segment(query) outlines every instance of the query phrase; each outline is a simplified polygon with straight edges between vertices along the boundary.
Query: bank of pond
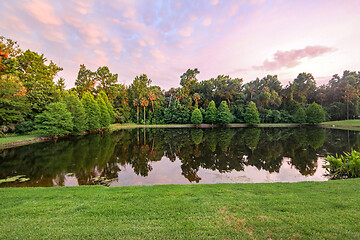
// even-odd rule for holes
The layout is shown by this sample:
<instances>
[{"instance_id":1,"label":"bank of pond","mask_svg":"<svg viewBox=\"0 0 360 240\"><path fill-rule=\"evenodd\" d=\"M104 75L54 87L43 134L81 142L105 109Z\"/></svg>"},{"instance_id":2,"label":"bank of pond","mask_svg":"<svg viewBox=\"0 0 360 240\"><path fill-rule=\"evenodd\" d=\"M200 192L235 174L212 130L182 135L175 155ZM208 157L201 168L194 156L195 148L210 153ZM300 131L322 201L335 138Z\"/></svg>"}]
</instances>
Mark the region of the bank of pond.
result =
<instances>
[{"instance_id":1,"label":"bank of pond","mask_svg":"<svg viewBox=\"0 0 360 240\"><path fill-rule=\"evenodd\" d=\"M56 140L0 150L0 179L5 180L10 177L22 176L23 181L2 181L0 187L96 185L100 184L108 186L175 184L207 183L281 182L316 181L327 181L326 171L323 167L325 157L329 155L341 154L353 149L360 150L360 132L312 127L293 128L213 128L200 129L192 128L139 128L119 130L111 133L95 134Z\"/></svg>"}]
</instances>

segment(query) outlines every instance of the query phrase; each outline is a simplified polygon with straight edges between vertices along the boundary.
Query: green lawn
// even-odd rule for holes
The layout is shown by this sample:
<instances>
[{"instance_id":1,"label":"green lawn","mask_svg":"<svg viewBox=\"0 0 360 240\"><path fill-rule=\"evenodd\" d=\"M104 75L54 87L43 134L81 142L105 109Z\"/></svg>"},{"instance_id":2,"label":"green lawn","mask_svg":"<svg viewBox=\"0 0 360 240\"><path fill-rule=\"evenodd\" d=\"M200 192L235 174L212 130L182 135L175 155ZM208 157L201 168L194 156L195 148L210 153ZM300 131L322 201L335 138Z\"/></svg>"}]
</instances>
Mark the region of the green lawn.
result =
<instances>
[{"instance_id":1,"label":"green lawn","mask_svg":"<svg viewBox=\"0 0 360 240\"><path fill-rule=\"evenodd\" d=\"M343 120L341 121L337 121L323 122L322 124L326 125L345 126L359 126L360 128L360 120Z\"/></svg>"},{"instance_id":2,"label":"green lawn","mask_svg":"<svg viewBox=\"0 0 360 240\"><path fill-rule=\"evenodd\" d=\"M19 142L28 141L36 139L42 136L38 135L16 135L14 136L4 137L0 138L0 145L3 144Z\"/></svg>"},{"instance_id":3,"label":"green lawn","mask_svg":"<svg viewBox=\"0 0 360 240\"><path fill-rule=\"evenodd\" d=\"M321 182L253 184L182 185L142 186L109 188L100 186L37 188L0 188L0 239L142 239L202 239L206 238L219 239L360 239L360 225L359 221L360 211L360 179Z\"/></svg>"}]
</instances>

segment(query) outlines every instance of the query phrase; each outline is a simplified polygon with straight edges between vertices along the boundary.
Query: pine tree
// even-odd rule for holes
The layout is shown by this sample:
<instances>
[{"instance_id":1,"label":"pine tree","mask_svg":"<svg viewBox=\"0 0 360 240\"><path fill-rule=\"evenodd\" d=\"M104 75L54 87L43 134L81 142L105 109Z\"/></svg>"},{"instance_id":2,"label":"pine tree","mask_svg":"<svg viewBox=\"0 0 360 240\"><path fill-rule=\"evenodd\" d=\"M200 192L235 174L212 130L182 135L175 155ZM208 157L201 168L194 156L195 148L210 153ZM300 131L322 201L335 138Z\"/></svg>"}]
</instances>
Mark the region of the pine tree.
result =
<instances>
[{"instance_id":1,"label":"pine tree","mask_svg":"<svg viewBox=\"0 0 360 240\"><path fill-rule=\"evenodd\" d=\"M247 107L244 115L244 119L246 123L252 124L256 124L260 123L259 113L258 112L256 105L253 101L250 101Z\"/></svg>"},{"instance_id":2,"label":"pine tree","mask_svg":"<svg viewBox=\"0 0 360 240\"><path fill-rule=\"evenodd\" d=\"M73 125L71 113L67 109L66 104L59 102L50 103L43 112L35 117L36 127L40 132L48 136L59 136L66 135L71 133L73 129Z\"/></svg>"},{"instance_id":3,"label":"pine tree","mask_svg":"<svg viewBox=\"0 0 360 240\"><path fill-rule=\"evenodd\" d=\"M308 106L306 110L306 117L307 123L317 124L323 122L325 118L325 113L322 107L318 104L314 102Z\"/></svg>"},{"instance_id":4,"label":"pine tree","mask_svg":"<svg viewBox=\"0 0 360 240\"><path fill-rule=\"evenodd\" d=\"M203 118L201 112L197 107L192 113L191 118L191 123L194 124L201 124L203 122Z\"/></svg>"},{"instance_id":5,"label":"pine tree","mask_svg":"<svg viewBox=\"0 0 360 240\"><path fill-rule=\"evenodd\" d=\"M100 91L99 95L97 96L100 96L104 101L107 107L109 113L110 119L110 123L113 123L115 118L115 112L113 107L105 92L104 91Z\"/></svg>"},{"instance_id":6,"label":"pine tree","mask_svg":"<svg viewBox=\"0 0 360 240\"><path fill-rule=\"evenodd\" d=\"M88 92L85 92L81 101L83 105L86 115L86 130L91 131L99 130L101 128L100 123L100 109L92 94Z\"/></svg>"},{"instance_id":7,"label":"pine tree","mask_svg":"<svg viewBox=\"0 0 360 240\"><path fill-rule=\"evenodd\" d=\"M221 124L228 124L233 120L233 116L230 111L226 102L227 101L222 101L218 109L218 122Z\"/></svg>"},{"instance_id":8,"label":"pine tree","mask_svg":"<svg viewBox=\"0 0 360 240\"><path fill-rule=\"evenodd\" d=\"M74 127L72 132L76 134L82 134L86 129L86 114L83 106L79 98L73 93L67 94L65 92L64 100L63 100L66 105L68 110L71 114L73 118L73 121Z\"/></svg>"},{"instance_id":9,"label":"pine tree","mask_svg":"<svg viewBox=\"0 0 360 240\"><path fill-rule=\"evenodd\" d=\"M218 111L215 105L215 102L213 101L211 101L208 106L205 113L205 119L206 123L213 124L217 121Z\"/></svg>"},{"instance_id":10,"label":"pine tree","mask_svg":"<svg viewBox=\"0 0 360 240\"><path fill-rule=\"evenodd\" d=\"M102 97L98 96L96 99L97 105L99 106L100 112L100 117L99 121L100 125L102 128L106 128L109 127L110 123L110 115L107 107L105 102L104 101Z\"/></svg>"}]
</instances>

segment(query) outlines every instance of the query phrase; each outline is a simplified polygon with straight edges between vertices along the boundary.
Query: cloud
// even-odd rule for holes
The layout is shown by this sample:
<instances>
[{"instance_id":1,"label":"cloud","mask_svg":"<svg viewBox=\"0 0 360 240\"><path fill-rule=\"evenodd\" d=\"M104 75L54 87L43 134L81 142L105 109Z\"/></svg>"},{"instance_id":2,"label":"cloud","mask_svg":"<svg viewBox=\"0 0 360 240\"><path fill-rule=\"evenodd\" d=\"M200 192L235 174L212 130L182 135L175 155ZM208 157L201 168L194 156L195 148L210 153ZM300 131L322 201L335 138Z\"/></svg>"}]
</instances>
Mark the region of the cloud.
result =
<instances>
[{"instance_id":1,"label":"cloud","mask_svg":"<svg viewBox=\"0 0 360 240\"><path fill-rule=\"evenodd\" d=\"M191 34L193 30L194 29L190 26L185 26L187 27L184 27L178 30L179 35L184 36L182 37L187 37L191 36Z\"/></svg>"},{"instance_id":2,"label":"cloud","mask_svg":"<svg viewBox=\"0 0 360 240\"><path fill-rule=\"evenodd\" d=\"M272 60L266 59L261 66L253 66L254 69L259 70L278 70L284 68L292 68L300 64L301 64L301 59L306 58L310 59L324 54L330 52L334 51L334 49L329 47L323 46L317 45L319 46L308 46L302 49L295 49L288 51L277 51L274 55Z\"/></svg>"},{"instance_id":3,"label":"cloud","mask_svg":"<svg viewBox=\"0 0 360 240\"><path fill-rule=\"evenodd\" d=\"M47 1L35 0L26 3L25 6L29 13L35 18L39 21L44 24L56 25L60 25L62 23L59 17L56 16L54 7Z\"/></svg>"},{"instance_id":4,"label":"cloud","mask_svg":"<svg viewBox=\"0 0 360 240\"><path fill-rule=\"evenodd\" d=\"M205 26L207 26L211 25L212 21L213 20L209 17L207 17L203 20L202 24Z\"/></svg>"}]
</instances>

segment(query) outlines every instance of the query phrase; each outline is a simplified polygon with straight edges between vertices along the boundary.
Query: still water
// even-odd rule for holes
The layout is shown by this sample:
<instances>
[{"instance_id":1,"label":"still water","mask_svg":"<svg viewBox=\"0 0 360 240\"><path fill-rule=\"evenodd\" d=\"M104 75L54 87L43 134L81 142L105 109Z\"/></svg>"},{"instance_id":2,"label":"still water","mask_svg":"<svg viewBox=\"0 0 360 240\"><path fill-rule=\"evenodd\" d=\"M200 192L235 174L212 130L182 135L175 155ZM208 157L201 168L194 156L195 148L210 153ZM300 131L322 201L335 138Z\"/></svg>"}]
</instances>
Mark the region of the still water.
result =
<instances>
[{"instance_id":1,"label":"still water","mask_svg":"<svg viewBox=\"0 0 360 240\"><path fill-rule=\"evenodd\" d=\"M121 130L110 134L84 136L47 142L0 150L0 179L20 175L24 175L31 180L24 182L1 183L0 187L61 186L89 185L100 184L108 186L171 184L209 183L287 182L308 181L326 181L325 171L322 167L324 156L354 149L360 150L360 132L326 129L314 127L310 128L230 128L196 129L191 128L165 129L154 128Z\"/></svg>"}]
</instances>

